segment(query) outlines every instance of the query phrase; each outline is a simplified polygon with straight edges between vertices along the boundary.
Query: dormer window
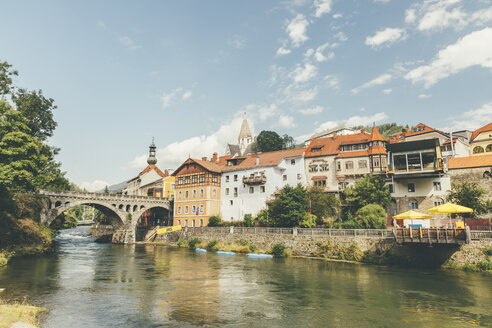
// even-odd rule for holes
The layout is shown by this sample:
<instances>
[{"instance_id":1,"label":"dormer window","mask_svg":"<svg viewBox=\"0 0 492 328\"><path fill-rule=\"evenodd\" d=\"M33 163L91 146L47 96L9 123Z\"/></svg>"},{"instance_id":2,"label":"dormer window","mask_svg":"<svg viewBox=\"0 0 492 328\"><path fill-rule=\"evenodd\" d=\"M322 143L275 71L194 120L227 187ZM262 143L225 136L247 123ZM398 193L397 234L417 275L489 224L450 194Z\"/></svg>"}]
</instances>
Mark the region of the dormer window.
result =
<instances>
[{"instance_id":1,"label":"dormer window","mask_svg":"<svg viewBox=\"0 0 492 328\"><path fill-rule=\"evenodd\" d=\"M311 148L311 151L314 152L321 152L321 151L323 147L323 146L319 147L315 147Z\"/></svg>"}]
</instances>

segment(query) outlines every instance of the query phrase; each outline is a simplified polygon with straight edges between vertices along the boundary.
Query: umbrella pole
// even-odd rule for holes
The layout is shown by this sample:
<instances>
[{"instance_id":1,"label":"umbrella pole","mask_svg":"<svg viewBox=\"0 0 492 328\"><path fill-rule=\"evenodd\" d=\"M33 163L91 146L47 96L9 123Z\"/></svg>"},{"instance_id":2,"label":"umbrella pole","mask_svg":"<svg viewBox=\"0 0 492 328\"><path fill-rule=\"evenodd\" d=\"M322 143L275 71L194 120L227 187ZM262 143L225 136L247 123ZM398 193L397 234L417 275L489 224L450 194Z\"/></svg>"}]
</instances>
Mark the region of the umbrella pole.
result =
<instances>
[{"instance_id":1,"label":"umbrella pole","mask_svg":"<svg viewBox=\"0 0 492 328\"><path fill-rule=\"evenodd\" d=\"M449 215L450 228L452 228L451 214L450 212Z\"/></svg>"}]
</instances>

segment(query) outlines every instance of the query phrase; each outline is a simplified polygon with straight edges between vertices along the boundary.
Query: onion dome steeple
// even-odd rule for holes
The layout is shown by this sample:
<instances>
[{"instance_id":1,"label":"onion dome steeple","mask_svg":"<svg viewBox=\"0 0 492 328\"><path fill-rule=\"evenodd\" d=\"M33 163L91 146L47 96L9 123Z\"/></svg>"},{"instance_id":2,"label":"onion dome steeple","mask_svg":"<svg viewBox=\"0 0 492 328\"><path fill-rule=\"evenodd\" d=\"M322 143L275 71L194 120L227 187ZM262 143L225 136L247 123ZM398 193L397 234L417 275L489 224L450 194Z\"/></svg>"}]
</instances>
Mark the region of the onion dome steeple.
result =
<instances>
[{"instance_id":1,"label":"onion dome steeple","mask_svg":"<svg viewBox=\"0 0 492 328\"><path fill-rule=\"evenodd\" d=\"M156 146L154 142L154 137L153 137L151 145L149 147L149 156L147 160L147 163L150 165L154 165L157 163L157 159L155 155L156 151Z\"/></svg>"}]
</instances>

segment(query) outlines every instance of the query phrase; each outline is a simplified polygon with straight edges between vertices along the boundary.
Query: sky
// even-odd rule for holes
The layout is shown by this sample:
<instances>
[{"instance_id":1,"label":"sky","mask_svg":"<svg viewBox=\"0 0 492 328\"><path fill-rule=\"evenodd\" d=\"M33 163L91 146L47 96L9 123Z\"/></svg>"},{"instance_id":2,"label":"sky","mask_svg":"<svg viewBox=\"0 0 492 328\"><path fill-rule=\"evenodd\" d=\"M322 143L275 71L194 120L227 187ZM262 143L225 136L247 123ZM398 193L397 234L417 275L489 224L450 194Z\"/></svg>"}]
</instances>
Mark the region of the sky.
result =
<instances>
[{"instance_id":1,"label":"sky","mask_svg":"<svg viewBox=\"0 0 492 328\"><path fill-rule=\"evenodd\" d=\"M0 23L0 60L10 62L19 72L15 84L30 89L40 89L56 102L55 118L59 125L50 143L62 149L58 158L70 180L91 191L132 178L146 166L149 145L154 137L157 148L158 165L162 170L175 168L190 156L196 158L211 157L214 152L224 155L226 143L236 143L242 118L246 114L254 133L267 129L292 136L301 142L314 133L341 124L352 126L379 124L387 122L414 125L420 122L447 131L478 128L492 121L492 0L386 0L198 1L0 1L2 16Z\"/></svg>"}]
</instances>

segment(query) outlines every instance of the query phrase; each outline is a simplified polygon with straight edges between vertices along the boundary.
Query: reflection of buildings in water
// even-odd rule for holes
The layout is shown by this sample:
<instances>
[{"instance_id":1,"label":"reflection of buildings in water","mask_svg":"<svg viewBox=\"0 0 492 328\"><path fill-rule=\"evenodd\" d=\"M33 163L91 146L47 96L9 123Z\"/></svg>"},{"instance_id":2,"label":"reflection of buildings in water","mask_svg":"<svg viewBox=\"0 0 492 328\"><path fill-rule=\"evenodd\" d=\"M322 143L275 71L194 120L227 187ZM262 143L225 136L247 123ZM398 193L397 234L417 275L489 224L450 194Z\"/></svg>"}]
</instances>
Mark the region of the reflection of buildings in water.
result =
<instances>
[{"instance_id":1,"label":"reflection of buildings in water","mask_svg":"<svg viewBox=\"0 0 492 328\"><path fill-rule=\"evenodd\" d=\"M168 276L159 302L160 308L156 311L163 317L180 322L199 323L219 323L219 299L220 295L218 281L219 272L217 262L213 258L196 254L189 254L187 250L177 250L169 249L163 255L168 257Z\"/></svg>"}]
</instances>

